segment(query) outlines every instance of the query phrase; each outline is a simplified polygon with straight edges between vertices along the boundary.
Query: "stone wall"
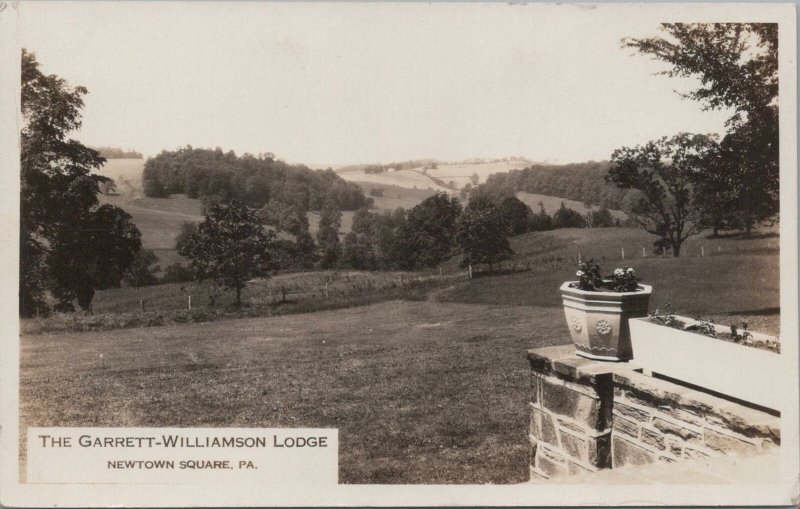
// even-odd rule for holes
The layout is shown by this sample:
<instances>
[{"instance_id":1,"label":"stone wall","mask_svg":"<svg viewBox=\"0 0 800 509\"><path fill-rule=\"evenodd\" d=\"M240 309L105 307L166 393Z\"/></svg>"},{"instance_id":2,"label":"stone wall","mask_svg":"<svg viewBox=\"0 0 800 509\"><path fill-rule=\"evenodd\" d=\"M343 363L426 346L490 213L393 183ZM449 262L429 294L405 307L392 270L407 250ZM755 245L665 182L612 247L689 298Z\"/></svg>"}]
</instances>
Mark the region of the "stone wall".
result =
<instances>
[{"instance_id":1,"label":"stone wall","mask_svg":"<svg viewBox=\"0 0 800 509\"><path fill-rule=\"evenodd\" d=\"M541 479L624 466L735 454L751 454L780 443L779 418L702 392L641 374L631 364L599 362L576 357L572 345L530 350L528 356L532 368L530 409L531 477Z\"/></svg>"}]
</instances>

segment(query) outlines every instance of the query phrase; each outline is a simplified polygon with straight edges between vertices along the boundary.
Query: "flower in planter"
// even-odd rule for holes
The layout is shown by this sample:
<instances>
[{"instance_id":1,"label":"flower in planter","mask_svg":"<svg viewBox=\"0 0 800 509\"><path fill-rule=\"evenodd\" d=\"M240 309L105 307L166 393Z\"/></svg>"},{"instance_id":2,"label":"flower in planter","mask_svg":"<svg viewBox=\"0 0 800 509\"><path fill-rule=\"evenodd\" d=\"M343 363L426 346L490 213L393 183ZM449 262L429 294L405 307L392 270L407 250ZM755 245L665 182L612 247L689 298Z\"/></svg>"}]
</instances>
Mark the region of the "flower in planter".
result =
<instances>
[{"instance_id":1,"label":"flower in planter","mask_svg":"<svg viewBox=\"0 0 800 509\"><path fill-rule=\"evenodd\" d=\"M578 269L576 273L578 281L570 285L571 287L586 291L632 292L642 290L638 283L639 279L635 274L634 269L629 267L615 269L612 275L603 278L600 266L596 264L591 260L578 262Z\"/></svg>"}]
</instances>

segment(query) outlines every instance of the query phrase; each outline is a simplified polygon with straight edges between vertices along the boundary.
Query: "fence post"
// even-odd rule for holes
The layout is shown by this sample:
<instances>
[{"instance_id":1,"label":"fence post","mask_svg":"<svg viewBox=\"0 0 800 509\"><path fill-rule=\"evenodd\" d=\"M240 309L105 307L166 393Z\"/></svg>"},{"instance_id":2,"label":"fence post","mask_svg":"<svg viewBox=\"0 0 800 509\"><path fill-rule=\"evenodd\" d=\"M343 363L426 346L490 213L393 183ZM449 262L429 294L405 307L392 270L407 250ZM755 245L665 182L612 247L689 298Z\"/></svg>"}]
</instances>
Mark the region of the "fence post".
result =
<instances>
[{"instance_id":1,"label":"fence post","mask_svg":"<svg viewBox=\"0 0 800 509\"><path fill-rule=\"evenodd\" d=\"M646 248L644 247L642 247L642 257L646 257Z\"/></svg>"},{"instance_id":2,"label":"fence post","mask_svg":"<svg viewBox=\"0 0 800 509\"><path fill-rule=\"evenodd\" d=\"M282 285L281 288L282 299L282 303L285 303L286 301L286 289L284 285Z\"/></svg>"},{"instance_id":3,"label":"fence post","mask_svg":"<svg viewBox=\"0 0 800 509\"><path fill-rule=\"evenodd\" d=\"M443 281L443 272L441 267L439 267L439 275L440 281Z\"/></svg>"},{"instance_id":4,"label":"fence post","mask_svg":"<svg viewBox=\"0 0 800 509\"><path fill-rule=\"evenodd\" d=\"M326 280L325 285L325 295L327 299L329 296L328 282Z\"/></svg>"},{"instance_id":5,"label":"fence post","mask_svg":"<svg viewBox=\"0 0 800 509\"><path fill-rule=\"evenodd\" d=\"M191 310L192 308L192 297L190 293L188 296L188 310Z\"/></svg>"},{"instance_id":6,"label":"fence post","mask_svg":"<svg viewBox=\"0 0 800 509\"><path fill-rule=\"evenodd\" d=\"M701 245L701 257L704 257L704 247L705 246Z\"/></svg>"},{"instance_id":7,"label":"fence post","mask_svg":"<svg viewBox=\"0 0 800 509\"><path fill-rule=\"evenodd\" d=\"M468 265L469 279L472 279L473 277L473 272L472 265L471 263Z\"/></svg>"},{"instance_id":8,"label":"fence post","mask_svg":"<svg viewBox=\"0 0 800 509\"><path fill-rule=\"evenodd\" d=\"M624 247L621 247L621 257L624 261L625 256Z\"/></svg>"},{"instance_id":9,"label":"fence post","mask_svg":"<svg viewBox=\"0 0 800 509\"><path fill-rule=\"evenodd\" d=\"M140 299L140 309L142 313L143 311L144 313L145 309L144 299Z\"/></svg>"}]
</instances>

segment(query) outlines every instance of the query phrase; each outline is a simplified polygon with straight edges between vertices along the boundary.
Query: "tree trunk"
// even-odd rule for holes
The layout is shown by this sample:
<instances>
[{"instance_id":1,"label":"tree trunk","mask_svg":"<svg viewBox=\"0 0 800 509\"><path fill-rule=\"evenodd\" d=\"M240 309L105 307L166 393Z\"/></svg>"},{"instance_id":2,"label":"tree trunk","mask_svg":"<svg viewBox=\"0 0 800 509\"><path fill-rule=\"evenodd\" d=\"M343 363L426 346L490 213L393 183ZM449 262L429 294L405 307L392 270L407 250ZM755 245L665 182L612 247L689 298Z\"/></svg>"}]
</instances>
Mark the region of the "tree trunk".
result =
<instances>
[{"instance_id":1,"label":"tree trunk","mask_svg":"<svg viewBox=\"0 0 800 509\"><path fill-rule=\"evenodd\" d=\"M719 235L719 226L715 224L713 227L712 239L713 238L717 238Z\"/></svg>"},{"instance_id":2,"label":"tree trunk","mask_svg":"<svg viewBox=\"0 0 800 509\"><path fill-rule=\"evenodd\" d=\"M240 294L241 296L241 286L237 285L236 288L236 306L237 308L240 307L241 301Z\"/></svg>"},{"instance_id":3,"label":"tree trunk","mask_svg":"<svg viewBox=\"0 0 800 509\"><path fill-rule=\"evenodd\" d=\"M679 257L680 255L681 246L681 242L677 241L673 241L672 244L673 253L673 257Z\"/></svg>"}]
</instances>

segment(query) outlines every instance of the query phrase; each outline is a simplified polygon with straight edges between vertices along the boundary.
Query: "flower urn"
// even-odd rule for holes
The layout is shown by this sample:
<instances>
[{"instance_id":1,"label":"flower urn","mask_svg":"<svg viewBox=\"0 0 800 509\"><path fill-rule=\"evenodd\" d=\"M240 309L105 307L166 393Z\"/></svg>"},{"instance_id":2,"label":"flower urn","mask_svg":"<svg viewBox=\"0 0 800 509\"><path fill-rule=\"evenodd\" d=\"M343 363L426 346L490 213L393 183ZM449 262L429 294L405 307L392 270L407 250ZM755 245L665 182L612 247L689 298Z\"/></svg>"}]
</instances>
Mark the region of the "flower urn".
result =
<instances>
[{"instance_id":1,"label":"flower urn","mask_svg":"<svg viewBox=\"0 0 800 509\"><path fill-rule=\"evenodd\" d=\"M627 361L633 357L628 319L646 317L648 313L649 298L652 290L651 286L640 284L637 291L625 292L603 291L588 291L573 287L576 282L565 282L560 288L562 296L566 320L578 356L592 359L612 361Z\"/></svg>"}]
</instances>

